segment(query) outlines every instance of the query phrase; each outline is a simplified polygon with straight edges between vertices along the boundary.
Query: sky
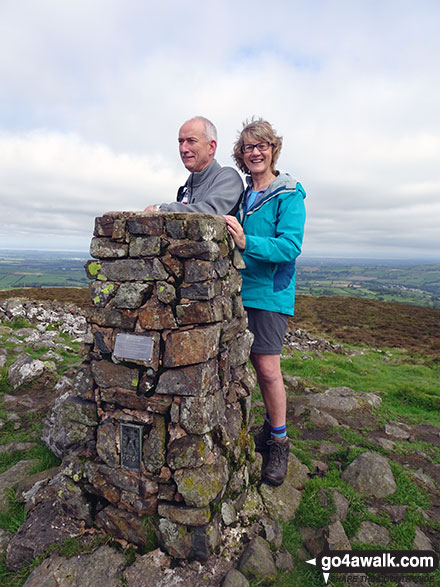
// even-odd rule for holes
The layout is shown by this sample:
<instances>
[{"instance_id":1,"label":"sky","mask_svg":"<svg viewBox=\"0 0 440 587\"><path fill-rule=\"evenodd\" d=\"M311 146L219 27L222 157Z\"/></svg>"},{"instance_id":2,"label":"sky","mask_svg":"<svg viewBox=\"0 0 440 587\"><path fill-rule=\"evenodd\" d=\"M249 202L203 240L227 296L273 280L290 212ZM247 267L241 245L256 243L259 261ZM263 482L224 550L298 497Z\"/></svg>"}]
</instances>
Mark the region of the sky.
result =
<instances>
[{"instance_id":1,"label":"sky","mask_svg":"<svg viewBox=\"0 0 440 587\"><path fill-rule=\"evenodd\" d=\"M88 252L95 218L110 210L143 210L148 204L172 201L188 174L179 157L177 139L180 124L198 114L212 120L220 133L216 158L221 164L233 166L232 146L245 120L255 115L268 120L285 140L277 167L301 181L306 191L307 216L303 256L356 257L440 261L440 3L436 0L268 0L181 3L174 0L0 0L0 248L69 249Z\"/></svg>"}]
</instances>

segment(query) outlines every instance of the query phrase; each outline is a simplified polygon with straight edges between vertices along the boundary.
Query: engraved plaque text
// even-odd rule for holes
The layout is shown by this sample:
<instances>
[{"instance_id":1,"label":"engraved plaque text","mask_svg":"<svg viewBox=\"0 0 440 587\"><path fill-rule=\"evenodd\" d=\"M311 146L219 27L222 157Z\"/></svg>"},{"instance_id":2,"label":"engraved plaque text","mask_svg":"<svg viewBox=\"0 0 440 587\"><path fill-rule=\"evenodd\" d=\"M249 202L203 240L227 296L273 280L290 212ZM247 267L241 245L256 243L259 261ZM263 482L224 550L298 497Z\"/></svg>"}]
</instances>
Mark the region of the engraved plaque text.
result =
<instances>
[{"instance_id":1,"label":"engraved plaque text","mask_svg":"<svg viewBox=\"0 0 440 587\"><path fill-rule=\"evenodd\" d=\"M120 428L121 464L122 467L133 470L140 470L142 449L142 431L143 427L139 425L121 423Z\"/></svg>"},{"instance_id":2,"label":"engraved plaque text","mask_svg":"<svg viewBox=\"0 0 440 587\"><path fill-rule=\"evenodd\" d=\"M139 361L146 363L151 361L154 342L153 338L147 336L122 333L118 333L116 337L115 346L113 353L113 356L117 359Z\"/></svg>"}]
</instances>

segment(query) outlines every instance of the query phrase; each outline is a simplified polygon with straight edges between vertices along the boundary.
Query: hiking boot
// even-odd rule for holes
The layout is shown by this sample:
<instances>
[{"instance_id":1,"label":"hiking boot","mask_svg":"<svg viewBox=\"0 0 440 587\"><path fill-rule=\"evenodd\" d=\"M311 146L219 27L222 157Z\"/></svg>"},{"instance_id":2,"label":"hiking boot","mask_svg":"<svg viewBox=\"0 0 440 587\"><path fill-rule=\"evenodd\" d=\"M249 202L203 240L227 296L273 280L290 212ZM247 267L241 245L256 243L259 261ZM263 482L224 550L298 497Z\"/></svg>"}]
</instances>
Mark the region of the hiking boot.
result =
<instances>
[{"instance_id":1,"label":"hiking boot","mask_svg":"<svg viewBox=\"0 0 440 587\"><path fill-rule=\"evenodd\" d=\"M267 442L269 453L267 463L263 466L262 479L271 485L278 486L282 484L287 473L288 463L288 459L290 451L290 442L288 437L278 438L276 436L272 436Z\"/></svg>"},{"instance_id":2,"label":"hiking boot","mask_svg":"<svg viewBox=\"0 0 440 587\"><path fill-rule=\"evenodd\" d=\"M267 443L271 438L271 426L269 422L265 420L263 425L260 429L258 433L253 436L255 447L256 452L262 453L269 450L269 446Z\"/></svg>"}]
</instances>

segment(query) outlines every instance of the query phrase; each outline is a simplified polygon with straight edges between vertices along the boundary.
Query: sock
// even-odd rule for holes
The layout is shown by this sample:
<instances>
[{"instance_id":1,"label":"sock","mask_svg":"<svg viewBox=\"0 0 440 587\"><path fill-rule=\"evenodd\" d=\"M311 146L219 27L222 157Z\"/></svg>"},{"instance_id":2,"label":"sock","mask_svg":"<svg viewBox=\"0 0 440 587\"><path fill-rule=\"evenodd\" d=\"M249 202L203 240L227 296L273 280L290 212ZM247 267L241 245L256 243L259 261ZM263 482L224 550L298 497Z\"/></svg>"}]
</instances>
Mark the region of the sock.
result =
<instances>
[{"instance_id":1,"label":"sock","mask_svg":"<svg viewBox=\"0 0 440 587\"><path fill-rule=\"evenodd\" d=\"M286 425L282 425L284 426L274 427L272 425L271 430L271 435L279 438L283 438L287 436L286 429Z\"/></svg>"}]
</instances>

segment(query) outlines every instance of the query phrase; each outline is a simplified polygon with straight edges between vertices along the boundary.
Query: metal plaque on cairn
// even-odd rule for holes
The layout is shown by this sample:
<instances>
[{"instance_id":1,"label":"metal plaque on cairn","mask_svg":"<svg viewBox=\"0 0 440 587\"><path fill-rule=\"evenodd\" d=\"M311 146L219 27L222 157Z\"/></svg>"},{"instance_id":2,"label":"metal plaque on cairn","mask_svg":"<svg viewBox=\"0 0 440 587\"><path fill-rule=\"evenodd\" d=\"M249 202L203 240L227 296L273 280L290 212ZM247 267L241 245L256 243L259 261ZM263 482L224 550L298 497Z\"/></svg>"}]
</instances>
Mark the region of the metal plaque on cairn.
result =
<instances>
[{"instance_id":1,"label":"metal plaque on cairn","mask_svg":"<svg viewBox=\"0 0 440 587\"><path fill-rule=\"evenodd\" d=\"M115 346L113 353L113 356L117 359L139 361L146 363L151 361L154 343L153 338L147 336L134 334L118 333L116 337Z\"/></svg>"},{"instance_id":2,"label":"metal plaque on cairn","mask_svg":"<svg viewBox=\"0 0 440 587\"><path fill-rule=\"evenodd\" d=\"M142 447L142 433L143 427L140 425L121 423L120 426L120 436L121 458L121 466L128 469L135 470L140 470Z\"/></svg>"}]
</instances>

